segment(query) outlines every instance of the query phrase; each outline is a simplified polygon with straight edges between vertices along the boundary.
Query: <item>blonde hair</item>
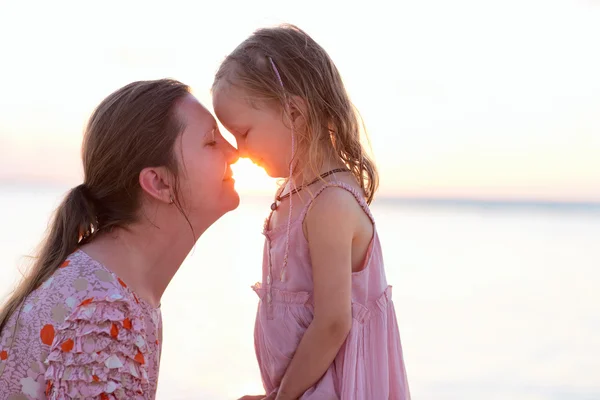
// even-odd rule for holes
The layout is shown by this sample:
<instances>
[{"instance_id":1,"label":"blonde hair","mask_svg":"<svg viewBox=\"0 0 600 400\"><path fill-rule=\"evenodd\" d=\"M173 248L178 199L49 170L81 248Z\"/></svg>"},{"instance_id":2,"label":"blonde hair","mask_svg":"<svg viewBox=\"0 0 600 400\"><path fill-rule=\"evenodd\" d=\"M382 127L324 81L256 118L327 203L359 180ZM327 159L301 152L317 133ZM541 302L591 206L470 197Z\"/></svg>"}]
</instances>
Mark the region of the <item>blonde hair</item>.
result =
<instances>
[{"instance_id":1,"label":"blonde hair","mask_svg":"<svg viewBox=\"0 0 600 400\"><path fill-rule=\"evenodd\" d=\"M241 87L254 99L262 103L276 104L287 111L289 102L294 102L294 97L299 97L305 102L304 107L296 107L302 113L307 125L303 131L296 130L297 150L294 155L294 160L306 160L306 164L317 175L324 158L334 154L348 167L364 192L368 203L372 201L378 186L378 175L376 167L360 140L361 126L360 119L356 110L349 98L338 70L325 50L307 34L296 26L287 24L277 27L260 29L255 32L226 57L217 71L213 85L213 91L222 81ZM271 61L275 64L283 85L278 80ZM293 172L299 174L302 170Z\"/></svg>"},{"instance_id":2,"label":"blonde hair","mask_svg":"<svg viewBox=\"0 0 600 400\"><path fill-rule=\"evenodd\" d=\"M165 166L175 177L174 184L177 192L177 178L178 166L173 147L178 136L185 128L175 109L175 104L190 93L189 86L174 80L165 79L161 80L134 82L114 92L101 102L92 115L85 131L82 149L84 177L84 183L71 190L66 196L55 212L45 240L41 243L38 255L31 268L0 310L0 333L12 314L18 309L27 296L54 273L65 259L80 246L91 241L99 231L108 231L115 227L125 227L138 219L140 199L139 175L142 169L152 166ZM181 205L175 196L174 201L181 212Z\"/></svg>"}]
</instances>

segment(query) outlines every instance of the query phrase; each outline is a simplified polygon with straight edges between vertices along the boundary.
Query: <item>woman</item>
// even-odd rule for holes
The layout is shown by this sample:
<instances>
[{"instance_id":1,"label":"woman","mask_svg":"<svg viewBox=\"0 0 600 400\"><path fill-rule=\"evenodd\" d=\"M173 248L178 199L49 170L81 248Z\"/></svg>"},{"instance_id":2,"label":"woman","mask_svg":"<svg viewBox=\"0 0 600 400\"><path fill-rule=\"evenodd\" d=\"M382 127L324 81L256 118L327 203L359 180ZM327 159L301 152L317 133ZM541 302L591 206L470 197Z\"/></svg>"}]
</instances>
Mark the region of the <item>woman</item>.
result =
<instances>
[{"instance_id":1,"label":"woman","mask_svg":"<svg viewBox=\"0 0 600 400\"><path fill-rule=\"evenodd\" d=\"M108 96L93 113L86 129L83 144L84 182L68 193L56 212L32 269L0 309L0 399L151 399L155 397L162 338L161 332L160 299L167 286L201 234L225 213L238 207L239 198L234 188L230 165L237 160L237 152L220 136L214 117L191 95L188 86L173 80L133 82Z\"/></svg>"}]
</instances>

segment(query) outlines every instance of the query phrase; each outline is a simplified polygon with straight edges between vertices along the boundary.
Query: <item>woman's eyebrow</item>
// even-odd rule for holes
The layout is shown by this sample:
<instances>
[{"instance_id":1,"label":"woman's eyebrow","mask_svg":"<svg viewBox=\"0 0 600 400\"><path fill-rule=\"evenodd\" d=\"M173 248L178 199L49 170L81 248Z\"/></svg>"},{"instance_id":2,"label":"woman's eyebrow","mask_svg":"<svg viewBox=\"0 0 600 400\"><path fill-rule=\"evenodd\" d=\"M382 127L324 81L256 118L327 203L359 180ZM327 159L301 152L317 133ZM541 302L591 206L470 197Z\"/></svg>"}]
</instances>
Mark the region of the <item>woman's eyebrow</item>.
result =
<instances>
[{"instance_id":1,"label":"woman's eyebrow","mask_svg":"<svg viewBox=\"0 0 600 400\"><path fill-rule=\"evenodd\" d=\"M215 138L215 133L218 129L219 128L215 125L213 125L209 130L205 132L205 137L210 137L213 141Z\"/></svg>"}]
</instances>

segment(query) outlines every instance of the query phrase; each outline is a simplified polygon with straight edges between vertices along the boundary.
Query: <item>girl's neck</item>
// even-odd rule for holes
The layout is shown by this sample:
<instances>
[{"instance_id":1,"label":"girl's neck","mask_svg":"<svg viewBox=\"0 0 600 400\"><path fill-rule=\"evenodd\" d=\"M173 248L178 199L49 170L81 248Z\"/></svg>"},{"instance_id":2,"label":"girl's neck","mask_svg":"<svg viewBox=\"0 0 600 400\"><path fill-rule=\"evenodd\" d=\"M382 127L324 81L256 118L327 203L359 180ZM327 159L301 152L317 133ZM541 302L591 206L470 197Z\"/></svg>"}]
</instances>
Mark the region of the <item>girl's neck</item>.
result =
<instances>
[{"instance_id":1,"label":"girl's neck","mask_svg":"<svg viewBox=\"0 0 600 400\"><path fill-rule=\"evenodd\" d=\"M293 176L290 180L292 185L297 187L305 185L317 178L318 176L333 170L341 168L347 169L347 167L339 158L335 158L331 158L325 159L323 163L321 163L320 167L316 169L311 168L307 166L298 173L297 176Z\"/></svg>"}]
</instances>

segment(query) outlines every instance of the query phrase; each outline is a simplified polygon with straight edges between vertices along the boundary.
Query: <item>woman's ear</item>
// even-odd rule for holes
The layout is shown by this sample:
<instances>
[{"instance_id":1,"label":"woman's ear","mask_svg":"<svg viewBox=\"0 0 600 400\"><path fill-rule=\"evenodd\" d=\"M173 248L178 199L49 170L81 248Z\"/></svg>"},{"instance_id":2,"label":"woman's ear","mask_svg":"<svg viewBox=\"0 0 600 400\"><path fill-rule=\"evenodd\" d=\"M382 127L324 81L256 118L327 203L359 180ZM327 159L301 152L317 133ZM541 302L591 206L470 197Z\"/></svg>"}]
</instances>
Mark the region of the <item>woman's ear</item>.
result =
<instances>
[{"instance_id":1,"label":"woman's ear","mask_svg":"<svg viewBox=\"0 0 600 400\"><path fill-rule=\"evenodd\" d=\"M153 198L161 202L169 204L173 202L174 192L171 182L171 175L165 167L147 167L142 170L139 175L139 184L143 191Z\"/></svg>"}]
</instances>

